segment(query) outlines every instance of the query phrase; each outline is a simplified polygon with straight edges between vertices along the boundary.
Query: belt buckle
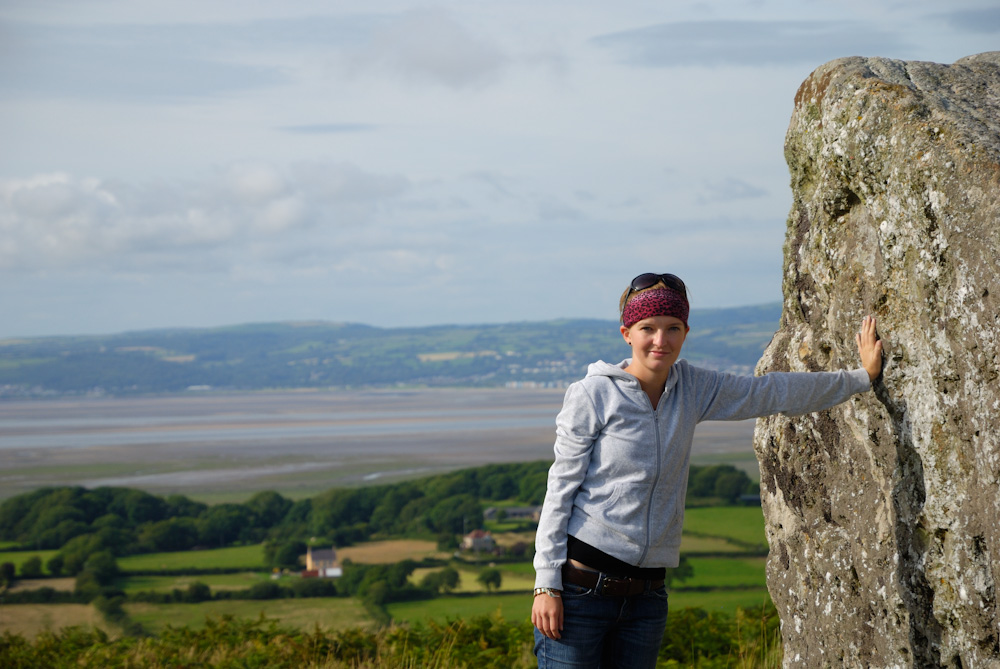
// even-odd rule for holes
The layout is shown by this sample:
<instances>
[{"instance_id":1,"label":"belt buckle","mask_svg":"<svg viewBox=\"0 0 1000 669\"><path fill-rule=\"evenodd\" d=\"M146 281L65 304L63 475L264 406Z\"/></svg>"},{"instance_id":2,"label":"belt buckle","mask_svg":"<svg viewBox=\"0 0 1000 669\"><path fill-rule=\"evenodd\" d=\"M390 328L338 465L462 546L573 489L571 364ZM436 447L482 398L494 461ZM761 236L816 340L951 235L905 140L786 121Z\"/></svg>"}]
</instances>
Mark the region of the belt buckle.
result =
<instances>
[{"instance_id":1,"label":"belt buckle","mask_svg":"<svg viewBox=\"0 0 1000 669\"><path fill-rule=\"evenodd\" d=\"M623 588L623 589L620 595L609 595L612 596L627 596L632 580L631 578L622 578L612 577L602 573L598 589L598 593L603 596L607 596L608 585L613 587L618 586Z\"/></svg>"}]
</instances>

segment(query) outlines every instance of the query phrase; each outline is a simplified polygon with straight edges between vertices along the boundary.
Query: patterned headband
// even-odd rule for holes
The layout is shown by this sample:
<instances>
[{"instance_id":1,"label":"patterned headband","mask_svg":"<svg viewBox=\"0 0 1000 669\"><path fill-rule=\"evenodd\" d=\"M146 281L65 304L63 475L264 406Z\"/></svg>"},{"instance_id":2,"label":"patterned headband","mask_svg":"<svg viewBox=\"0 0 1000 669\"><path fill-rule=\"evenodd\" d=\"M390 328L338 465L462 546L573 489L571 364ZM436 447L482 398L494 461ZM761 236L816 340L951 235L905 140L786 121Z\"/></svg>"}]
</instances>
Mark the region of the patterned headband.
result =
<instances>
[{"instance_id":1,"label":"patterned headband","mask_svg":"<svg viewBox=\"0 0 1000 669\"><path fill-rule=\"evenodd\" d=\"M689 304L687 299L680 293L669 288L659 288L638 293L626 304L622 316L622 322L625 327L630 327L640 320L656 316L671 316L680 319L686 327L689 314Z\"/></svg>"}]
</instances>

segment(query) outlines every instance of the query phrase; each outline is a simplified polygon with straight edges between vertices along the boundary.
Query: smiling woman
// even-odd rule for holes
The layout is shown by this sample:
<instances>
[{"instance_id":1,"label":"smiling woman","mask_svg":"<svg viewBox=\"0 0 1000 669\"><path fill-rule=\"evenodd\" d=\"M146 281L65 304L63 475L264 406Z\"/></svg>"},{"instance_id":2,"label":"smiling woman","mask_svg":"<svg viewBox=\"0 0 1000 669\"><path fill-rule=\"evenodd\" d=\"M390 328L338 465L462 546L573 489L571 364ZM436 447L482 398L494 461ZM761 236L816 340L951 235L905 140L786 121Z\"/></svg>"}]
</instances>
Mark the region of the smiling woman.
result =
<instances>
[{"instance_id":1,"label":"smiling woman","mask_svg":"<svg viewBox=\"0 0 1000 669\"><path fill-rule=\"evenodd\" d=\"M649 668L655 666L667 615L666 568L677 566L693 435L696 424L705 420L739 420L781 412L796 414L825 409L867 389L881 371L881 343L877 339L874 319L866 318L857 339L863 367L850 372L804 373L774 373L761 377L739 376L697 368L678 358L688 332L689 304L685 284L673 274L637 275L621 297L621 333L633 356L617 365L600 362L591 365L586 378L569 386L557 423L555 454L536 536L536 577L532 616L539 667L557 666Z\"/></svg>"}]
</instances>

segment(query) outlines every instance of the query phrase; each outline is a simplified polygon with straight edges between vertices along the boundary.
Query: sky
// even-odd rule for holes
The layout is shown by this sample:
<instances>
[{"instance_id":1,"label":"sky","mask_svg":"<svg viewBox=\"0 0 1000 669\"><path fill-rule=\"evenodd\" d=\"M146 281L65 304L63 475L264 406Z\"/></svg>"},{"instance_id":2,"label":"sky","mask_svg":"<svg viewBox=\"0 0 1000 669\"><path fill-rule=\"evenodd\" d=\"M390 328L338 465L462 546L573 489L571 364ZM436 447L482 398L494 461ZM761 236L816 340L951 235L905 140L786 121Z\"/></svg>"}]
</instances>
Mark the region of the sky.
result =
<instances>
[{"instance_id":1,"label":"sky","mask_svg":"<svg viewBox=\"0 0 1000 669\"><path fill-rule=\"evenodd\" d=\"M797 86L820 64L850 55L950 63L967 55L1000 49L1000 4L995 0L710 0L702 2L634 0L525 0L443 2L306 0L0 0L0 338L121 332L166 327L209 327L255 322L324 320L390 327L585 318L616 319L617 299L632 277L646 271L677 273L688 283L693 309L757 304L781 300L782 245L791 196L783 143Z\"/></svg>"}]
</instances>

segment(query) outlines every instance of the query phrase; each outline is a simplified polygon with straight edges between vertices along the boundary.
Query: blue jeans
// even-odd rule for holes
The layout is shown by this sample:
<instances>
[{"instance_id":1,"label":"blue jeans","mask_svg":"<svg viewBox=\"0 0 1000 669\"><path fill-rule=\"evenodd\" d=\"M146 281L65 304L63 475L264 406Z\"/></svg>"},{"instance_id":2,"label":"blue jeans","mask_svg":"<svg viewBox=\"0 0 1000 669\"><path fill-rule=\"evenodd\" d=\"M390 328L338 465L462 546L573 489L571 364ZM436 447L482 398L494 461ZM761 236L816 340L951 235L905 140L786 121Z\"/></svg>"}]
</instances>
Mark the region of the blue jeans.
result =
<instances>
[{"instance_id":1,"label":"blue jeans","mask_svg":"<svg viewBox=\"0 0 1000 669\"><path fill-rule=\"evenodd\" d=\"M552 640L534 629L534 652L538 660L538 669L562 668L587 669L649 669L655 667L668 613L668 597L664 587L628 597L612 597L599 595L594 590L564 582L563 589L564 623L560 640Z\"/></svg>"}]
</instances>

